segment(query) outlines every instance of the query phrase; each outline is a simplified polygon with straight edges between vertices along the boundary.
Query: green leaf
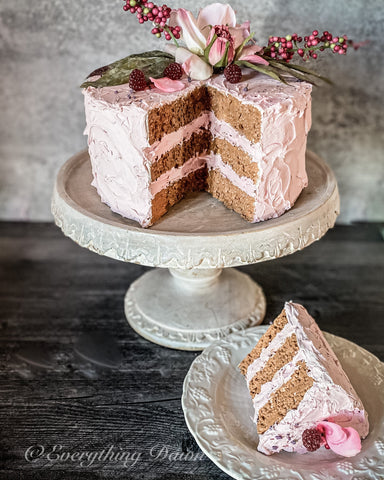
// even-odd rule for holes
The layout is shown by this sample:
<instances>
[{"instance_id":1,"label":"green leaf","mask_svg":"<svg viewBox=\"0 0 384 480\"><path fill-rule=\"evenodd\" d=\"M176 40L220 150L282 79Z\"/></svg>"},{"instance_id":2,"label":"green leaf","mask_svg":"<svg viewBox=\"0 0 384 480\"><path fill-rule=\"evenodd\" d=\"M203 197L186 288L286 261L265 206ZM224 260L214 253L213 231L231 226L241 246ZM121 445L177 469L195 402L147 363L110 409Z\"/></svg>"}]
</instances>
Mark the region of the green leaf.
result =
<instances>
[{"instance_id":1,"label":"green leaf","mask_svg":"<svg viewBox=\"0 0 384 480\"><path fill-rule=\"evenodd\" d=\"M235 55L235 59L236 61L239 57L240 58L242 52L245 46L254 36L254 32L253 32L244 40L240 46L236 48Z\"/></svg>"},{"instance_id":2,"label":"green leaf","mask_svg":"<svg viewBox=\"0 0 384 480\"><path fill-rule=\"evenodd\" d=\"M302 81L305 81L312 84L312 85L316 85L316 83L314 82L309 74L299 72L294 69L288 67L290 66L283 64L274 64L274 63L270 61L270 64L276 68L278 70L282 70L280 71L286 72L290 75Z\"/></svg>"},{"instance_id":3,"label":"green leaf","mask_svg":"<svg viewBox=\"0 0 384 480\"><path fill-rule=\"evenodd\" d=\"M316 72L309 69L300 65L295 64L287 63L283 61L277 60L268 59L269 62L274 65L277 66L276 64L281 65L283 65L287 67L291 70L296 70L313 76L320 79L325 82L330 84L334 84L331 80L326 77L320 75Z\"/></svg>"},{"instance_id":4,"label":"green leaf","mask_svg":"<svg viewBox=\"0 0 384 480\"><path fill-rule=\"evenodd\" d=\"M285 84L287 83L283 77L280 74L277 69L273 68L274 67L258 64L253 64L249 62L242 60L238 61L233 62L239 66L243 66L265 74L271 77L276 80L280 81Z\"/></svg>"},{"instance_id":5,"label":"green leaf","mask_svg":"<svg viewBox=\"0 0 384 480\"><path fill-rule=\"evenodd\" d=\"M208 45L204 50L204 57L206 60L208 64L209 62L209 53L211 49L213 44L217 38L218 38L216 33L215 33L212 38L209 44Z\"/></svg>"},{"instance_id":6,"label":"green leaf","mask_svg":"<svg viewBox=\"0 0 384 480\"><path fill-rule=\"evenodd\" d=\"M171 63L175 61L174 56L165 52L155 50L138 54L134 54L126 57L98 70L100 71L101 77L95 81L87 81L82 84L80 88L86 88L89 86L97 87L114 86L120 85L128 82L130 73L135 69L139 69L143 71L147 79L150 77L159 78L163 76L164 69Z\"/></svg>"}]
</instances>

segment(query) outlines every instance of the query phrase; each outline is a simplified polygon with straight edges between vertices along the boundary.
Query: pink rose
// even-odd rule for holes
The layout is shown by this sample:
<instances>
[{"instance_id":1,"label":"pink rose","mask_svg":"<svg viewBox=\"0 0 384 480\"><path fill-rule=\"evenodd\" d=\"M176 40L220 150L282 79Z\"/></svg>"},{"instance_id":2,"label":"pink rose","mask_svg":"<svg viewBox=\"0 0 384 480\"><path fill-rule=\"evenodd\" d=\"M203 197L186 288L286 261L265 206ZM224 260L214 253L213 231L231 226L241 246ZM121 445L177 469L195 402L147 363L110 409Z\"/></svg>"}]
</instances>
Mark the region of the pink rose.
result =
<instances>
[{"instance_id":1,"label":"pink rose","mask_svg":"<svg viewBox=\"0 0 384 480\"><path fill-rule=\"evenodd\" d=\"M331 450L340 455L347 457L351 457L357 455L361 450L361 441L360 436L354 428L350 427L344 428L335 423L327 421L317 423L317 426L323 429L326 441Z\"/></svg>"},{"instance_id":2,"label":"pink rose","mask_svg":"<svg viewBox=\"0 0 384 480\"><path fill-rule=\"evenodd\" d=\"M208 56L208 60L211 65L217 67L222 67L227 65L232 62L235 54L234 41L227 26L219 25L214 25L211 29L206 42L206 46L205 55Z\"/></svg>"}]
</instances>

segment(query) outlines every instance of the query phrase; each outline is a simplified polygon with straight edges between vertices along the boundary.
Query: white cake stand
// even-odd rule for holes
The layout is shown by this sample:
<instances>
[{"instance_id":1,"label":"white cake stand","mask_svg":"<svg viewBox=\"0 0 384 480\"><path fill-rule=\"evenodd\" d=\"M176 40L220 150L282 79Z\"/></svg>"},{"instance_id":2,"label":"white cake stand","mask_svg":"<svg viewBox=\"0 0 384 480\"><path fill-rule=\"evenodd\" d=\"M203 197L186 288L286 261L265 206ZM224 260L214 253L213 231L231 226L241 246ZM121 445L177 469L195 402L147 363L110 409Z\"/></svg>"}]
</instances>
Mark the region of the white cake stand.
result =
<instances>
[{"instance_id":1,"label":"white cake stand","mask_svg":"<svg viewBox=\"0 0 384 480\"><path fill-rule=\"evenodd\" d=\"M339 211L339 198L336 180L331 170L321 159L311 152L307 152L307 166L309 185L303 192L292 209L279 218L256 224L248 223L237 214L227 209L207 193L192 194L178 204L150 229L143 229L136 223L113 213L100 199L95 188L91 186L91 166L87 152L83 151L68 160L58 174L52 200L52 210L56 223L65 234L81 246L100 254L120 260L159 268L147 272L131 285L125 297L125 312L129 323L139 334L151 341L167 347L188 350L201 350L214 341L230 333L262 323L265 314L266 304L262 289L247 275L231 267L246 265L278 258L304 248L322 237L334 224Z\"/></svg>"}]
</instances>

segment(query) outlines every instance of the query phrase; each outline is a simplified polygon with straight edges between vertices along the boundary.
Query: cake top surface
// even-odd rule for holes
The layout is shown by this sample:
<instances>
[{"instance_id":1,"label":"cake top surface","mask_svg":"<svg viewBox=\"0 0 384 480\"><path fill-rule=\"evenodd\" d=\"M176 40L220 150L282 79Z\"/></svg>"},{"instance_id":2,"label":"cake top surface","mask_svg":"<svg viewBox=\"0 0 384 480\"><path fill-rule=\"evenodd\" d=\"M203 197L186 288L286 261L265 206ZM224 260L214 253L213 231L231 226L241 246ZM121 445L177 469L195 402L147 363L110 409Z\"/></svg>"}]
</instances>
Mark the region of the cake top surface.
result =
<instances>
[{"instance_id":1,"label":"cake top surface","mask_svg":"<svg viewBox=\"0 0 384 480\"><path fill-rule=\"evenodd\" d=\"M135 106L143 110L149 110L155 107L161 106L163 104L170 103L193 91L196 88L203 84L203 82L197 81L189 82L187 78L181 80L185 86L183 90L175 92L166 93L156 88L147 89L143 91L135 91L130 87L128 83L116 86L100 87L102 88L88 87L83 91L88 94L98 101L107 103L109 107L119 108L125 106Z\"/></svg>"},{"instance_id":2,"label":"cake top surface","mask_svg":"<svg viewBox=\"0 0 384 480\"><path fill-rule=\"evenodd\" d=\"M267 109L295 98L296 100L301 97L303 104L301 107L303 110L307 100L307 95L309 95L312 89L312 85L306 82L302 82L292 78L285 84L264 75L249 72L244 74L241 82L233 84L227 81L223 75L217 75L208 80L207 85L216 88L221 91L234 96L242 101L246 103L251 103L263 110Z\"/></svg>"},{"instance_id":3,"label":"cake top surface","mask_svg":"<svg viewBox=\"0 0 384 480\"><path fill-rule=\"evenodd\" d=\"M110 107L120 108L126 106L134 106L146 111L174 101L193 91L194 89L204 85L215 88L226 94L232 95L245 103L249 103L263 110L270 108L295 98L296 100L301 97L304 106L311 91L312 87L309 83L298 81L292 78L287 85L264 75L259 75L252 73L244 75L242 82L235 84L228 82L223 75L215 75L207 81L189 81L186 77L181 80L185 86L183 90L169 93L163 92L157 88L153 88L142 91L133 91L128 84L99 88L89 87L84 91L96 100L105 103Z\"/></svg>"}]
</instances>

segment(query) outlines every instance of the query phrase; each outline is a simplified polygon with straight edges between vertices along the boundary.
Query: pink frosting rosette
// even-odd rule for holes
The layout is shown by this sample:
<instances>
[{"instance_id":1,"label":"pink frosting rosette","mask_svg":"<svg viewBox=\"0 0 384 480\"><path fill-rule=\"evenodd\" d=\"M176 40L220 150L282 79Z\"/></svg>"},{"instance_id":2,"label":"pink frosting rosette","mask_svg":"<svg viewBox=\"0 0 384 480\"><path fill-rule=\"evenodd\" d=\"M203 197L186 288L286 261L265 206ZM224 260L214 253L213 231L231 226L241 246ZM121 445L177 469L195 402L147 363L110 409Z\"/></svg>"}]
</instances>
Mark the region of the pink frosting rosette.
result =
<instances>
[{"instance_id":1,"label":"pink frosting rosette","mask_svg":"<svg viewBox=\"0 0 384 480\"><path fill-rule=\"evenodd\" d=\"M327 444L331 450L340 455L347 457L351 457L357 455L361 450L361 441L360 436L354 428L350 427L342 427L337 424L332 422L325 421L317 423L317 428L323 432Z\"/></svg>"}]
</instances>

